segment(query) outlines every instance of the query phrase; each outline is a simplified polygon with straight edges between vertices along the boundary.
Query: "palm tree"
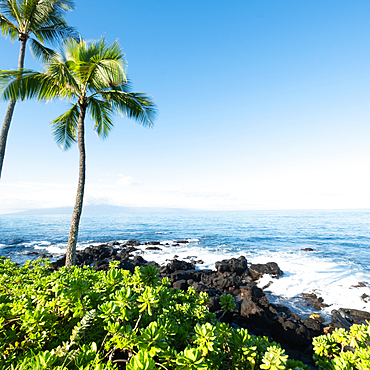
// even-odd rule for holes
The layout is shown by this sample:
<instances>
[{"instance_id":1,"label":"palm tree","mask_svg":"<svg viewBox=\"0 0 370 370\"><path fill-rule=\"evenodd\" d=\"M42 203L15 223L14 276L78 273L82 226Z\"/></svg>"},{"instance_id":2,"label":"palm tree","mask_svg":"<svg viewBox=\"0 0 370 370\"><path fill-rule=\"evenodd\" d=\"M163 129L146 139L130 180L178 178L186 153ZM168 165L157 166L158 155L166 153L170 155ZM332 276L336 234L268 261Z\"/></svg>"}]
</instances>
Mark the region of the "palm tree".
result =
<instances>
[{"instance_id":1,"label":"palm tree","mask_svg":"<svg viewBox=\"0 0 370 370\"><path fill-rule=\"evenodd\" d=\"M0 72L0 80L3 84L3 96L6 100L34 98L44 101L60 98L71 101L71 107L63 114L51 122L53 135L58 145L64 149L68 149L72 143L77 141L80 155L79 164L79 180L75 204L69 234L66 256L66 268L75 264L75 258L79 224L83 202L85 181L86 161L84 132L85 128L85 114L89 114L95 124L94 129L100 138L106 138L112 127L112 114L117 113L124 114L134 119L144 126L152 126L155 115L154 103L145 95L141 93L132 93L126 76L126 62L121 49L117 42L109 46L104 39L88 43L81 40L79 43L71 39L65 42L61 51L52 56L46 67L46 71L42 73L31 71Z\"/></svg>"},{"instance_id":2,"label":"palm tree","mask_svg":"<svg viewBox=\"0 0 370 370\"><path fill-rule=\"evenodd\" d=\"M44 61L50 56L52 50L44 46L45 42L52 43L56 42L60 38L64 39L67 37L75 36L76 33L74 29L68 26L63 16L65 12L73 9L74 5L74 0L0 0L0 27L3 35L9 36L12 41L19 40L21 44L18 63L18 69L23 69L25 56L26 44L28 40L34 55ZM7 110L2 129L0 139L0 179L1 177L7 139L10 126L16 102L15 100L10 100Z\"/></svg>"}]
</instances>

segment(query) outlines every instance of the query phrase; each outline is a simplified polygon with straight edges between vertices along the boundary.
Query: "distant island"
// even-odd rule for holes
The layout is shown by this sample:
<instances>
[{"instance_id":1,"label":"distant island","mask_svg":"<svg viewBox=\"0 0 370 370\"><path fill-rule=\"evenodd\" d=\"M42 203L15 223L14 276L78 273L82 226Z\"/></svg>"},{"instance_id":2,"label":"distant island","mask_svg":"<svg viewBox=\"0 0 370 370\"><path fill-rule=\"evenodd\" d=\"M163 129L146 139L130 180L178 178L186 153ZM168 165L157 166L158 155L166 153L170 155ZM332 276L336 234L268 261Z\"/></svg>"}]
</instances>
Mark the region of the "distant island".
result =
<instances>
[{"instance_id":1,"label":"distant island","mask_svg":"<svg viewBox=\"0 0 370 370\"><path fill-rule=\"evenodd\" d=\"M101 204L99 205L92 205L84 206L83 211L84 214L113 214L126 213L159 212L184 212L189 211L189 209L173 208L149 207L129 207L110 205ZM2 215L28 215L61 214L72 214L73 210L73 207L56 207L54 208L43 208L27 210L23 211L4 214Z\"/></svg>"}]
</instances>

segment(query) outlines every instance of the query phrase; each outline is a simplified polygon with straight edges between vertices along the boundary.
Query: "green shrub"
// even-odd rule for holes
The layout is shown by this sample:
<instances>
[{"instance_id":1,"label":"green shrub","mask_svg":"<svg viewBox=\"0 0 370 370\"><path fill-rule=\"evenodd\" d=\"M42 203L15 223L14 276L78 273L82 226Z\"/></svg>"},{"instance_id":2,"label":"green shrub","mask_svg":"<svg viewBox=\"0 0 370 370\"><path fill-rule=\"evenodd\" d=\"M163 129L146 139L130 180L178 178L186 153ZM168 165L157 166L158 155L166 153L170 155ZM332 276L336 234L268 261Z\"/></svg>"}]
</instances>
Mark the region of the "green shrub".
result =
<instances>
[{"instance_id":1,"label":"green shrub","mask_svg":"<svg viewBox=\"0 0 370 370\"><path fill-rule=\"evenodd\" d=\"M248 370L261 369L280 370L285 369L308 370L301 362L289 360L278 343L270 343L267 338L250 335L245 329L234 329L227 324L218 322L207 306L208 296L204 293L197 294L192 287L185 292L170 288L169 279L165 278L160 281L157 269L153 266L137 268L134 274L117 268L118 264L113 262L109 271L94 271L91 267L64 269L52 272L48 260L38 260L19 267L4 258L0 258L0 368L7 370L44 370L48 369L109 370L116 369L139 370L163 369L167 370L194 369L239 369ZM236 307L232 295L221 297L221 304L224 309L232 310Z\"/></svg>"},{"instance_id":2,"label":"green shrub","mask_svg":"<svg viewBox=\"0 0 370 370\"><path fill-rule=\"evenodd\" d=\"M333 333L331 334L320 336L313 339L314 355L314 359L319 367L323 369L338 370L348 370L352 369L363 370L370 370L370 325L355 325L351 326L351 327L349 332L344 329L335 329Z\"/></svg>"}]
</instances>

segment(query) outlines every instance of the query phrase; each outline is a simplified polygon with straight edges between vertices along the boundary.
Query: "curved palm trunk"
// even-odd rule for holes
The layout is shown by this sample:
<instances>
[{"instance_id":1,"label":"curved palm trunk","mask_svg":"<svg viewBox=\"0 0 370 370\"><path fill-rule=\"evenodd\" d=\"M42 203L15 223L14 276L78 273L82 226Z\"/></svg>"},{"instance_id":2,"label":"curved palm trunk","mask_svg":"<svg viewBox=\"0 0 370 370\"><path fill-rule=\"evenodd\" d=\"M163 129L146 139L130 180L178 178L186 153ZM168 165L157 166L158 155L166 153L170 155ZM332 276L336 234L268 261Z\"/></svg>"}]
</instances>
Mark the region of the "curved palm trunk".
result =
<instances>
[{"instance_id":1,"label":"curved palm trunk","mask_svg":"<svg viewBox=\"0 0 370 370\"><path fill-rule=\"evenodd\" d=\"M11 100L9 103L4 121L1 133L0 140L0 178L1 180L2 169L5 155L5 151L8 134L13 114L16 102L15 100ZM18 63L18 69L23 69L24 65L25 53L27 38L25 37L20 37L21 44Z\"/></svg>"},{"instance_id":2,"label":"curved palm trunk","mask_svg":"<svg viewBox=\"0 0 370 370\"><path fill-rule=\"evenodd\" d=\"M79 163L79 179L76 199L73 213L70 228L67 247L66 256L66 260L65 265L68 269L73 265L75 265L76 251L76 247L78 235L78 231L81 214L82 212L85 182L86 162L85 144L84 133L84 122L86 111L86 105L80 104L80 112L77 130L78 130L78 144L80 156Z\"/></svg>"}]
</instances>

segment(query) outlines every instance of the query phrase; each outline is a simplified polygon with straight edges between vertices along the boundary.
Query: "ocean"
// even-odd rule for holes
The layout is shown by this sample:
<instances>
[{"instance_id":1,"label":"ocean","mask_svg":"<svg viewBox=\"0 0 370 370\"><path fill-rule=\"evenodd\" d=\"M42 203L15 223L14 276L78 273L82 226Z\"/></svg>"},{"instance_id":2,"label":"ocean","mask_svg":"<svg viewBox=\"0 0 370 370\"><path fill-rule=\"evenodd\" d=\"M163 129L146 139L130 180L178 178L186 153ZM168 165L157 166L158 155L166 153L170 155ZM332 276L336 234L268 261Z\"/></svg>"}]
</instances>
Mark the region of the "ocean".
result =
<instances>
[{"instance_id":1,"label":"ocean","mask_svg":"<svg viewBox=\"0 0 370 370\"><path fill-rule=\"evenodd\" d=\"M213 269L216 261L244 255L250 263L276 262L285 274L279 279L273 279L269 276L264 276L258 284L262 287L272 281L266 292L270 301L288 306L295 312L305 317L315 310L299 297L303 293L313 293L323 298L328 307L319 312L325 319L329 320L331 310L341 307L370 311L370 210L347 210L343 211L251 211L229 212L203 212L199 211L169 212L120 213L112 214L84 214L81 219L78 248L114 241L122 242L133 239L141 242L158 241L162 244L160 251L147 251L143 245L138 252L148 261L153 260L161 264L177 255L181 259L190 258L204 261L196 267ZM56 258L65 252L71 214L25 215L0 215L0 254L19 263L38 257L27 254L34 251L51 254ZM175 245L178 240L186 240L190 243ZM314 251L304 251L310 247Z\"/></svg>"}]
</instances>

